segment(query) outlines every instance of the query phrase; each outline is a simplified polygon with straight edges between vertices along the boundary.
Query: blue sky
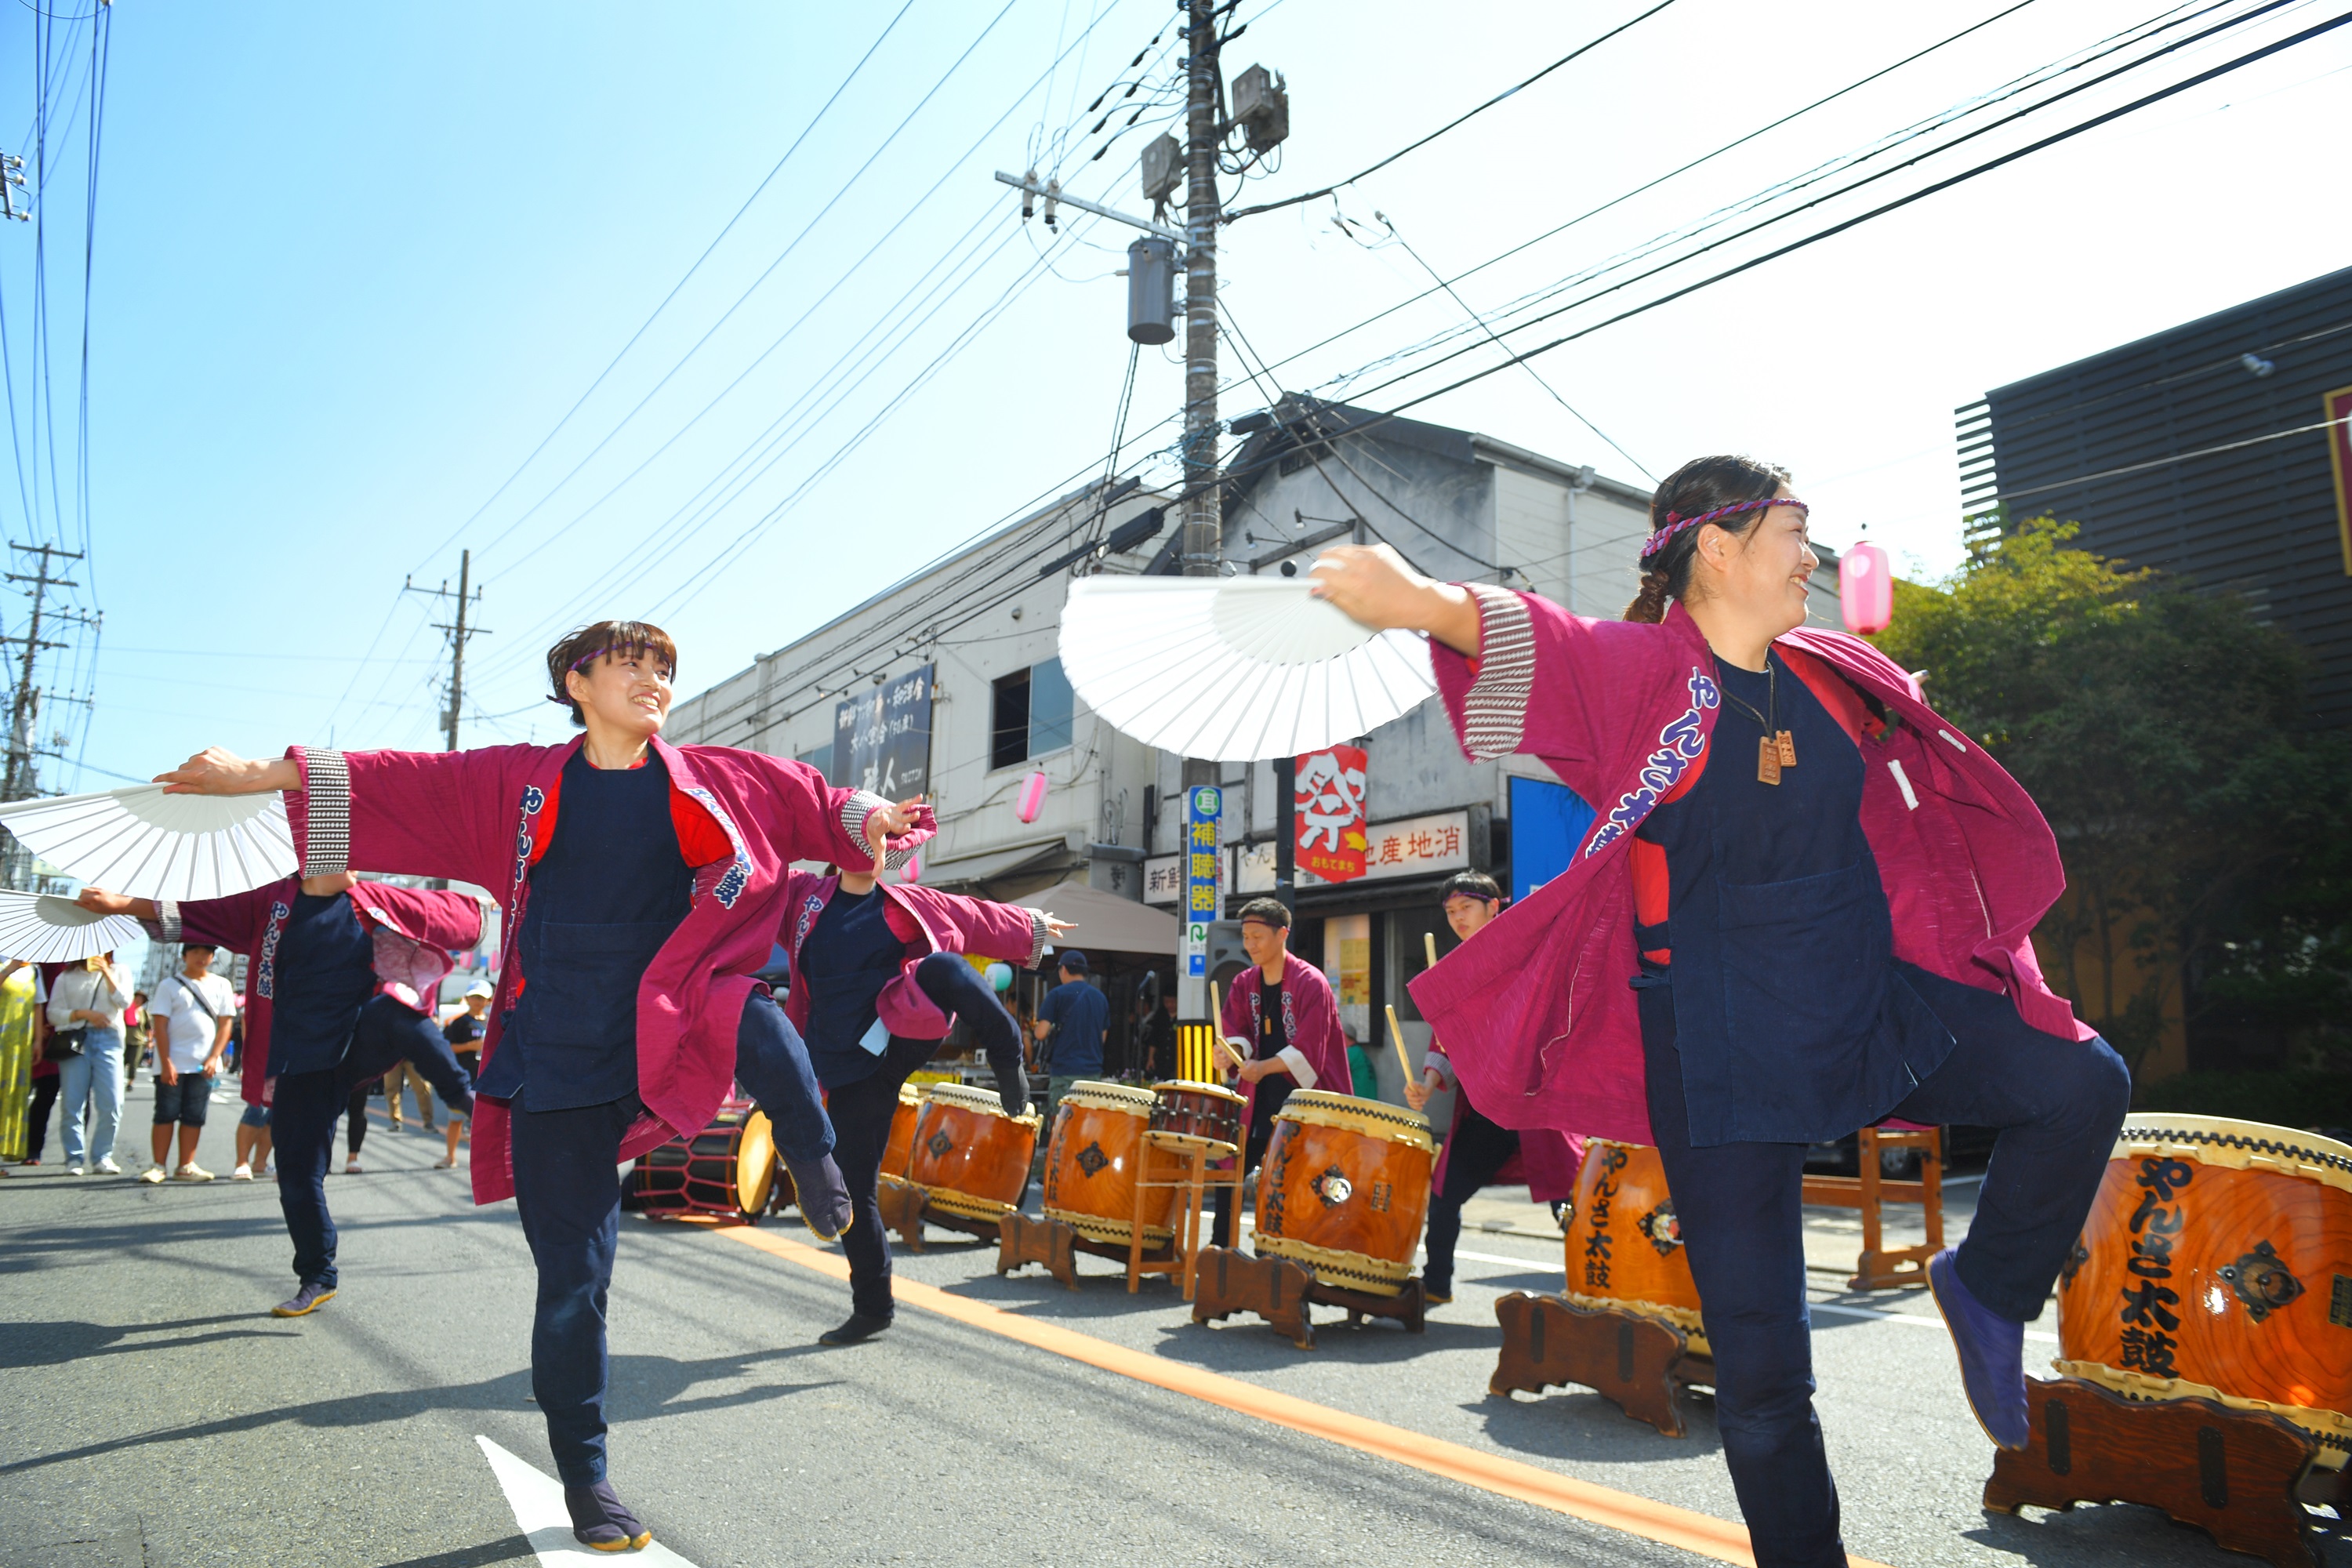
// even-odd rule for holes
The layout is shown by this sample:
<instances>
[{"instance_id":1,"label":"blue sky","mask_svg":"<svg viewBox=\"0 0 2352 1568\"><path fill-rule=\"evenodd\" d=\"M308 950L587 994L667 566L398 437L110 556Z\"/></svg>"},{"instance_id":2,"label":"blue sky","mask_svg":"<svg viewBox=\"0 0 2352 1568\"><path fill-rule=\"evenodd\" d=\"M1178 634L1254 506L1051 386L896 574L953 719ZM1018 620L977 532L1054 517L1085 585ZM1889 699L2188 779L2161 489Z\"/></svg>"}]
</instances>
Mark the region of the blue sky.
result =
<instances>
[{"instance_id":1,"label":"blue sky","mask_svg":"<svg viewBox=\"0 0 2352 1568\"><path fill-rule=\"evenodd\" d=\"M114 5L90 290L89 585L106 618L84 768L50 771L52 786L100 789L214 742L263 752L293 742L435 746L443 657L434 605L399 587L456 579L459 547L475 551L486 636L471 647L467 742L556 736L538 655L577 619L654 615L679 636L690 692L1104 461L1124 374L1122 230L1092 221L1024 231L992 170L1051 166L1106 85L1169 75L1176 16L1161 0L887 0L883 6L194 5ZM1958 558L1951 410L1993 385L2341 266L2352 229L2340 193L2347 28L1542 358L1544 379L1656 474L1703 450L1748 449L1790 465L1829 543L1871 532L1923 572ZM1453 134L1339 195L1237 224L1223 236L1224 299L1243 335L1276 362L1427 287L1409 253L1360 243L1381 211L1430 263L1452 274L1985 16L2008 0L1962 6L1682 0ZM1250 181L1237 203L1305 191L1361 167L1645 7L1630 4L1422 5L1244 0L1228 73L1258 59L1287 74L1293 128L1279 173ZM1482 310L1563 278L2150 16L2105 0L2039 0L1945 50L1462 284ZM60 470L71 512L86 168L57 149L45 227ZM1414 411L1643 481L1522 371L1508 371ZM2323 18L2302 3L1976 145L1986 156ZM1286 386L1362 389L1340 377L1463 321L1440 297L1285 365ZM33 398L31 225L4 226L0 267L20 417ZM33 121L31 10L1 15L0 147ZM1137 131L1097 162L1083 135L1067 155L1072 188L1133 210ZM1131 435L1174 409L1181 370L1159 350L1139 356ZM0 469L0 515L25 539L24 486ZM1439 383L1435 376L1365 398L1377 407Z\"/></svg>"}]
</instances>

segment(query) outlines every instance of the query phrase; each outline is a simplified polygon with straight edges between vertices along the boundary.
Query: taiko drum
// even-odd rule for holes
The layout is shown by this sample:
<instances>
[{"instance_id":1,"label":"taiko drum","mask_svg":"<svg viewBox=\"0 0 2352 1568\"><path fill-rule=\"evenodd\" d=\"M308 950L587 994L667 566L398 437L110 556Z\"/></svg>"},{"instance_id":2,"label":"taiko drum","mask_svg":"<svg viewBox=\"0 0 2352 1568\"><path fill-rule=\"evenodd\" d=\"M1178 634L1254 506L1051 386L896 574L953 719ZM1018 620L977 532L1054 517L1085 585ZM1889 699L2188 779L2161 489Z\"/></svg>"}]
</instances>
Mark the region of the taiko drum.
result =
<instances>
[{"instance_id":1,"label":"taiko drum","mask_svg":"<svg viewBox=\"0 0 2352 1568\"><path fill-rule=\"evenodd\" d=\"M1427 1207L1435 1148L1425 1117L1402 1108L1328 1091L1299 1090L1291 1094L1276 1118L1258 1182L1255 1251L1307 1264L1324 1283L1374 1295L1397 1296L1411 1278Z\"/></svg>"},{"instance_id":2,"label":"taiko drum","mask_svg":"<svg viewBox=\"0 0 2352 1568\"><path fill-rule=\"evenodd\" d=\"M1237 1149L1241 1143L1246 1101L1241 1094L1219 1085L1186 1080L1172 1080L1154 1085L1151 1092L1155 1101L1151 1128Z\"/></svg>"},{"instance_id":3,"label":"taiko drum","mask_svg":"<svg viewBox=\"0 0 2352 1568\"><path fill-rule=\"evenodd\" d=\"M924 1100L923 1090L913 1083L901 1083L879 1173L887 1177L905 1179L910 1167L916 1129Z\"/></svg>"},{"instance_id":4,"label":"taiko drum","mask_svg":"<svg viewBox=\"0 0 2352 1568\"><path fill-rule=\"evenodd\" d=\"M1071 1086L1058 1106L1045 1164L1043 1212L1095 1241L1131 1245L1145 1138L1157 1102L1152 1091L1114 1083L1081 1079ZM1163 1184L1143 1189L1142 1224L1146 1246L1158 1247L1173 1238L1170 1219L1175 1196L1173 1185Z\"/></svg>"},{"instance_id":5,"label":"taiko drum","mask_svg":"<svg viewBox=\"0 0 2352 1568\"><path fill-rule=\"evenodd\" d=\"M2138 1397L2212 1397L2231 1405L2270 1409L2320 1436L2338 1462L2352 1445L2352 1147L2297 1130L2205 1116L2143 1113L2125 1122L2082 1235L2062 1272L2059 1291L2060 1371Z\"/></svg>"},{"instance_id":6,"label":"taiko drum","mask_svg":"<svg viewBox=\"0 0 2352 1568\"><path fill-rule=\"evenodd\" d=\"M1565 1240L1567 1297L1572 1303L1590 1309L1608 1309L1664 1321L1685 1331L1692 1352L1710 1355L1702 1327L1699 1299L1658 1152L1655 1147L1597 1139L1589 1142L1577 1180Z\"/></svg>"},{"instance_id":7,"label":"taiko drum","mask_svg":"<svg viewBox=\"0 0 2352 1568\"><path fill-rule=\"evenodd\" d=\"M768 1117L747 1100L730 1100L702 1131L648 1150L637 1162L637 1202L644 1212L658 1215L707 1214L750 1221L767 1210L779 1163Z\"/></svg>"},{"instance_id":8,"label":"taiko drum","mask_svg":"<svg viewBox=\"0 0 2352 1568\"><path fill-rule=\"evenodd\" d=\"M997 1220L1018 1206L1026 1187L1039 1128L1037 1116L1006 1117L996 1092L943 1081L929 1088L914 1131L908 1179L924 1190L930 1207L975 1218Z\"/></svg>"}]
</instances>

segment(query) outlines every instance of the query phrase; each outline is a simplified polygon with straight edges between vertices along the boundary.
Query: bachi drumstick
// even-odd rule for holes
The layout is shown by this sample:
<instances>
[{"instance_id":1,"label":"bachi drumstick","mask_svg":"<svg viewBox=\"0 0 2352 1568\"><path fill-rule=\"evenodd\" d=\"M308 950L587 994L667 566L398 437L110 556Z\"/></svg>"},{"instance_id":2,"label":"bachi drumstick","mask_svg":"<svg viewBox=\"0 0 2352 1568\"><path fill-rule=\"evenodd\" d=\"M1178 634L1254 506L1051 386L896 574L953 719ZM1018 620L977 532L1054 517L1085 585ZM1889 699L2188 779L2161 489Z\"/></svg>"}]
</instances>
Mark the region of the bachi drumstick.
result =
<instances>
[{"instance_id":1,"label":"bachi drumstick","mask_svg":"<svg viewBox=\"0 0 2352 1568\"><path fill-rule=\"evenodd\" d=\"M1392 1041L1406 1084L1414 1081L1395 1008L1391 1004L1386 1006L1387 1018Z\"/></svg>"}]
</instances>

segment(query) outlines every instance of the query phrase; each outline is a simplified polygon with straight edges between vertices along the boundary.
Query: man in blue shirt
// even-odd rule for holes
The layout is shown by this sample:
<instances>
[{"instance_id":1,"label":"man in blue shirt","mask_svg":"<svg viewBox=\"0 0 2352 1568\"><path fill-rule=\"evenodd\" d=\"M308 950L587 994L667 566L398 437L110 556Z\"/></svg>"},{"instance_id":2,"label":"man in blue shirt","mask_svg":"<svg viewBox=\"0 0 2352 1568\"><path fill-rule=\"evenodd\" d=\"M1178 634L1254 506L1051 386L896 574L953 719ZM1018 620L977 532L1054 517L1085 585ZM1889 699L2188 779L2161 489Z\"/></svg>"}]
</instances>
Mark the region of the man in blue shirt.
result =
<instances>
[{"instance_id":1,"label":"man in blue shirt","mask_svg":"<svg viewBox=\"0 0 2352 1568\"><path fill-rule=\"evenodd\" d=\"M1084 952L1073 948L1063 952L1059 963L1059 984L1041 1000L1034 1031L1043 1047L1039 1058L1049 1077L1049 1117L1076 1081L1101 1077L1104 1064L1103 1046L1108 1009L1104 994L1086 980L1089 963Z\"/></svg>"}]
</instances>

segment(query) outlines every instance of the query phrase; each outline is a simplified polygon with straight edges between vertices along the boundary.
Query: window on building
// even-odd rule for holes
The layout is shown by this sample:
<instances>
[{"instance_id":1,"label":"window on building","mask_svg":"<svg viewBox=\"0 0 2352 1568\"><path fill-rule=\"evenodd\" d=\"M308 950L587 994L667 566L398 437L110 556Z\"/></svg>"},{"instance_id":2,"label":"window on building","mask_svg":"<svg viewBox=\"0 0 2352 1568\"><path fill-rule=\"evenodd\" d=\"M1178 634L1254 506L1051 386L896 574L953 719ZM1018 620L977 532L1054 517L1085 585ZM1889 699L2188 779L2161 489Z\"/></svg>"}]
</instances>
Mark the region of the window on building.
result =
<instances>
[{"instance_id":1,"label":"window on building","mask_svg":"<svg viewBox=\"0 0 2352 1568\"><path fill-rule=\"evenodd\" d=\"M828 783L835 783L832 777L832 766L834 760L834 747L829 743L796 754L795 760L816 769L826 776Z\"/></svg>"},{"instance_id":2,"label":"window on building","mask_svg":"<svg viewBox=\"0 0 2352 1568\"><path fill-rule=\"evenodd\" d=\"M1000 678L992 683L991 768L1006 768L1069 746L1073 741L1074 702L1072 689L1056 658Z\"/></svg>"}]
</instances>

